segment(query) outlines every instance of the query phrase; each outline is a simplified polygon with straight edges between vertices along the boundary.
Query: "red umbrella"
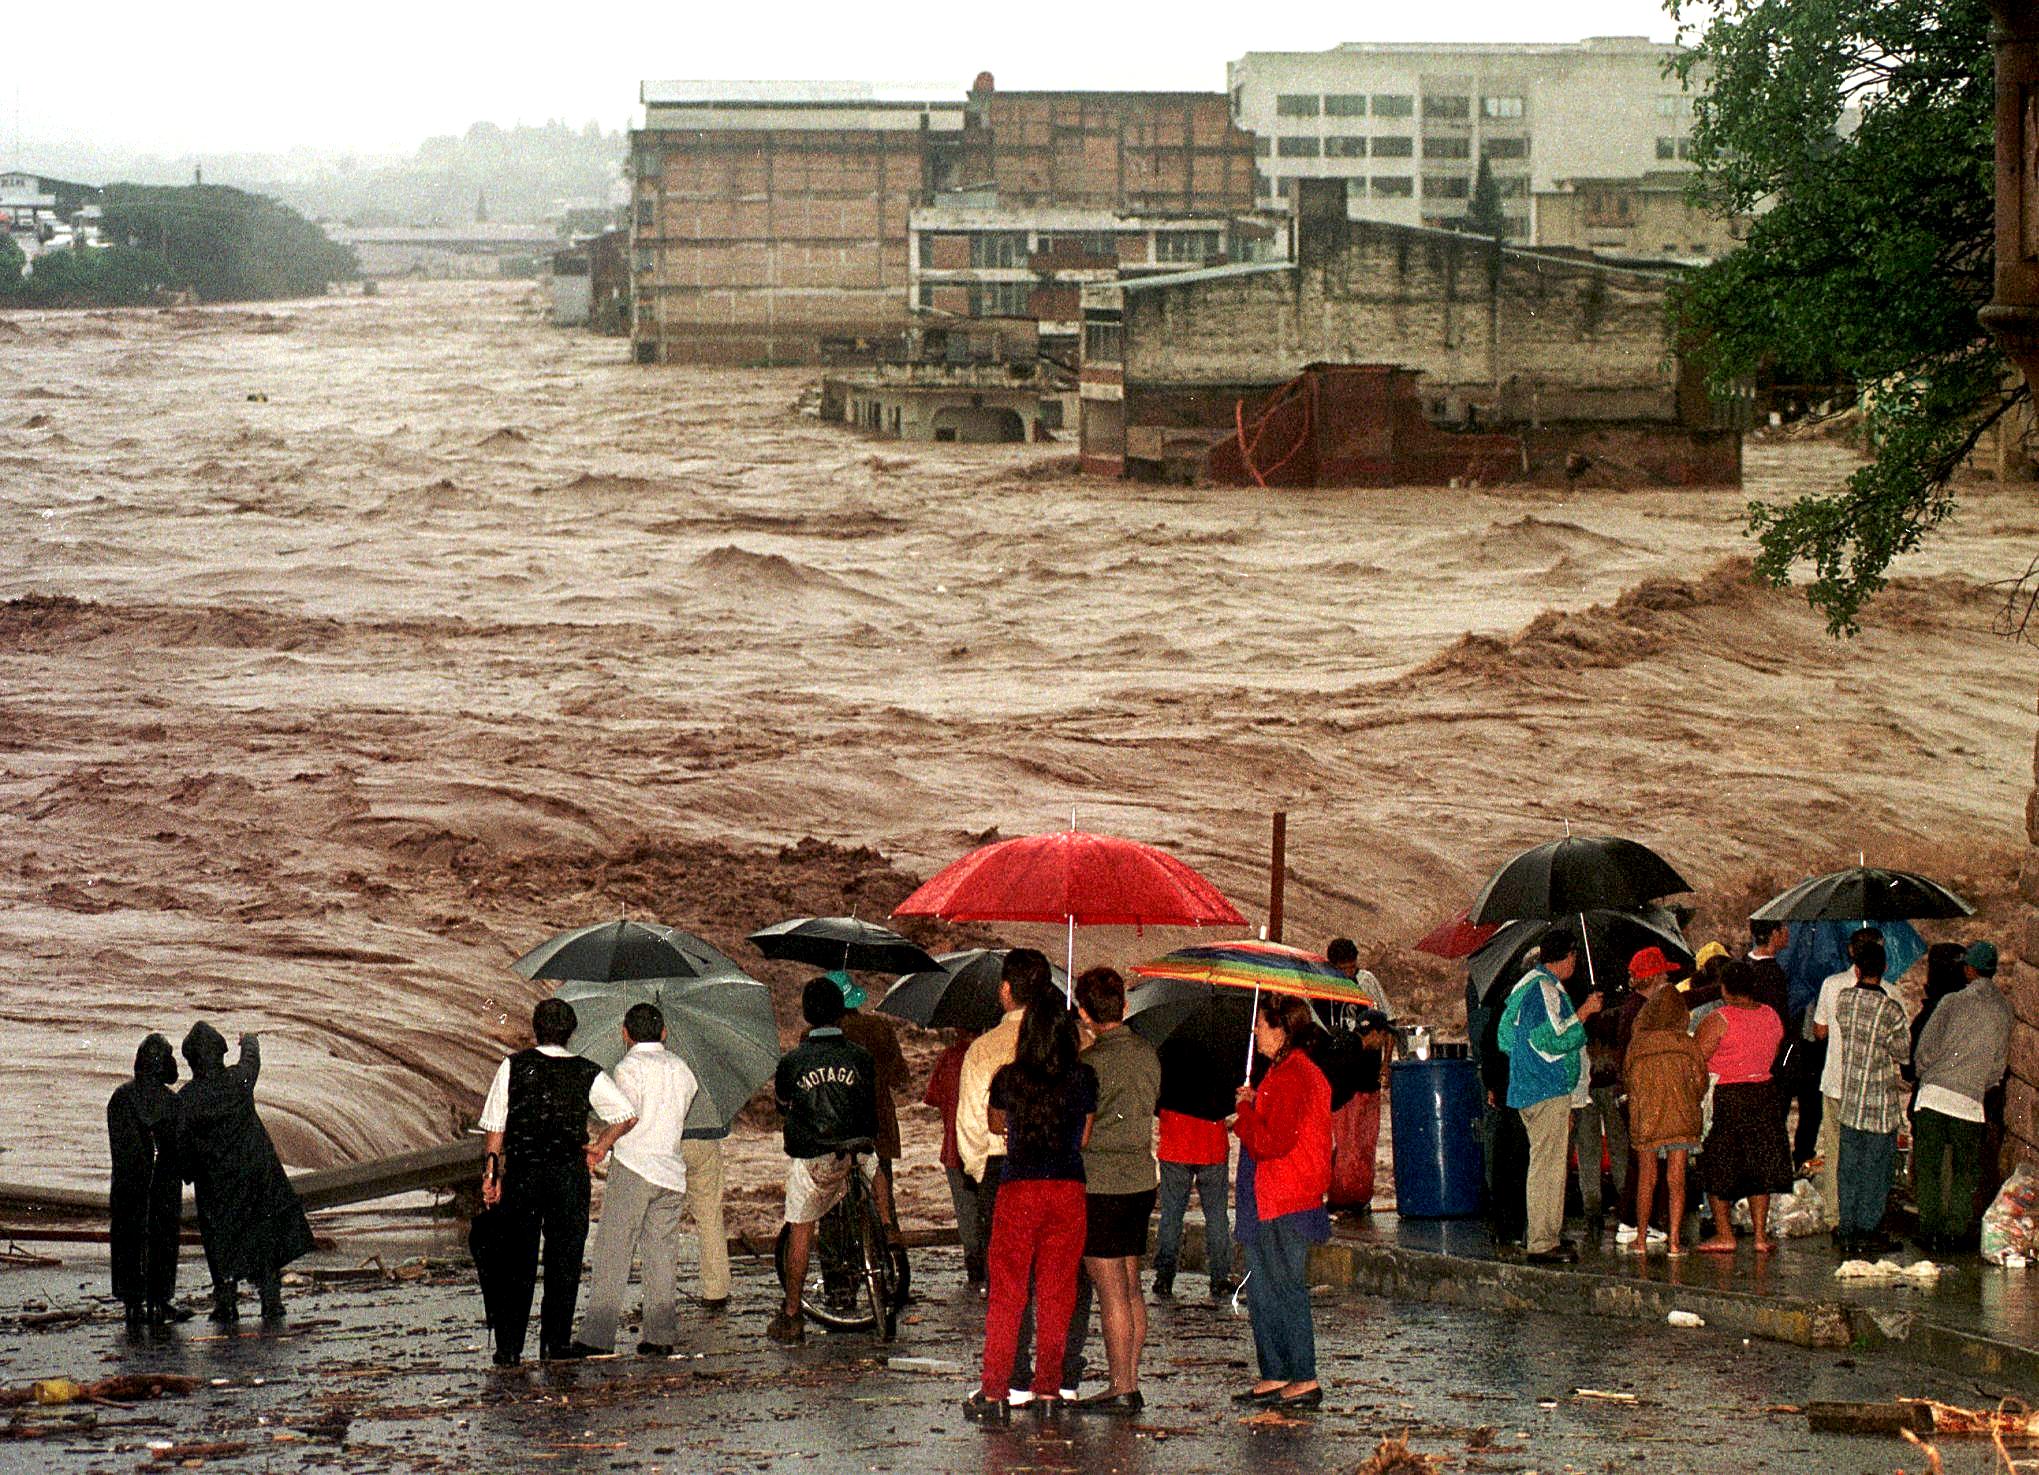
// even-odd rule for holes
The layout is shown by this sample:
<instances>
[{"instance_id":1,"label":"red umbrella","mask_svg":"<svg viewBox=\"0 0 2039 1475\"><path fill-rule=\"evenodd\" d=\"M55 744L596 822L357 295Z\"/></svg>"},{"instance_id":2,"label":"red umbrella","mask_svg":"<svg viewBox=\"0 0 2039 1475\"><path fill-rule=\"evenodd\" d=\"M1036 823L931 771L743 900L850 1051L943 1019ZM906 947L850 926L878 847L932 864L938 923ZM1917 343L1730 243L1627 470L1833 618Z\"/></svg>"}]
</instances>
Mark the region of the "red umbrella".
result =
<instances>
[{"instance_id":1,"label":"red umbrella","mask_svg":"<svg viewBox=\"0 0 2039 1475\"><path fill-rule=\"evenodd\" d=\"M1448 959L1467 957L1478 951L1501 929L1502 923L1478 924L1471 922L1469 908L1463 910L1428 933L1414 944L1415 949Z\"/></svg>"},{"instance_id":2,"label":"red umbrella","mask_svg":"<svg viewBox=\"0 0 2039 1475\"><path fill-rule=\"evenodd\" d=\"M969 853L933 876L895 909L893 916L928 916L953 921L1062 922L1069 927L1069 963L1073 975L1073 936L1076 925L1191 926L1244 925L1244 919L1214 886L1185 863L1154 847L1124 838L1073 830L1002 840Z\"/></svg>"}]
</instances>

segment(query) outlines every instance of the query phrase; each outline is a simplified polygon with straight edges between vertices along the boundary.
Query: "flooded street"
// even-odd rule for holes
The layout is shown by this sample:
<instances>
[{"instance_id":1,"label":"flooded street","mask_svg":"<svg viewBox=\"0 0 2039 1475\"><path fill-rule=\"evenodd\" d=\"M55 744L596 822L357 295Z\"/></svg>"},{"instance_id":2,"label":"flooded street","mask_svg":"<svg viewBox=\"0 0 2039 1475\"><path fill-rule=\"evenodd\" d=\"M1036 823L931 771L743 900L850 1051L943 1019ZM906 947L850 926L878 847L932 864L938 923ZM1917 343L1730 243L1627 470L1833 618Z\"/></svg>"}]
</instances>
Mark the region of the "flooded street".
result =
<instances>
[{"instance_id":1,"label":"flooded street","mask_svg":"<svg viewBox=\"0 0 2039 1475\"><path fill-rule=\"evenodd\" d=\"M1847 1475L1925 1468L1919 1453L1893 1439L1809 1434L1805 1402L1927 1396L1974 1406L1987 1392L1965 1379L1874 1358L1601 1320L1583 1337L1576 1321L1533 1312L1511 1317L1338 1294L1318 1298L1316 1318L1327 1405L1316 1419L1251 1418L1228 1401L1250 1379L1251 1339L1244 1314L1188 1297L1156 1305L1143 1382L1148 1408L1137 1421L1073 1415L1052 1426L1019 1409L1009 1429L984 1431L961 1417L983 1328L980 1302L960 1292L960 1263L946 1250L917 1257L918 1302L894 1345L812 1331L806 1348L782 1350L763 1338L768 1269L740 1261L733 1312L714 1318L684 1309L674 1357L489 1369L482 1348L478 1296L468 1276L452 1272L404 1288L348 1286L295 1293L290 1326L224 1338L195 1322L167 1342L122 1343L115 1310L60 1332L0 1331L8 1379L164 1371L200 1380L192 1394L124 1408L40 1410L26 1421L62 1432L14 1449L51 1473L129 1467L154 1444L240 1446L211 1455L238 1468L414 1472L485 1470L541 1463L548 1469L663 1472L1080 1471L1149 1475L1218 1470L1294 1475L1353 1469L1391 1435L1464 1471L1793 1469ZM1941 1441L1947 1472L1982 1475L1993 1459L1983 1441ZM16 1273L8 1286L27 1295L47 1280L55 1300L71 1302L61 1275Z\"/></svg>"},{"instance_id":2,"label":"flooded street","mask_svg":"<svg viewBox=\"0 0 2039 1475\"><path fill-rule=\"evenodd\" d=\"M1391 987L1449 1028L1453 973L1405 945L1465 901L1498 857L1573 826L1649 840L1698 885L1702 934L1737 927L1750 899L1856 856L1930 871L1972 897L2005 941L2032 757L2034 660L1990 633L1994 580L2022 570L2039 522L2025 493L1967 484L1958 522L1909 562L1856 641L1833 643L1797 598L1742 579L1744 502L1824 485L1853 462L1831 445L1751 444L1746 490L1563 493L1528 489L1280 492L1119 485L1074 476L1071 446L906 445L870 440L795 413L807 373L635 367L619 342L544 326L527 285L417 283L379 295L237 309L0 315L0 533L14 554L0 578L0 1061L0 1177L88 1186L102 1179L104 1100L149 1028L179 1036L195 1016L265 1033L264 1110L291 1165L320 1166L439 1141L461 1128L534 995L504 965L555 928L627 913L697 930L744 961L743 932L800 911L886 912L913 883L978 840L1079 823L1175 848L1259 920L1270 809L1289 810L1289 937L1354 936ZM1105 931L1079 939L1085 961L1148 957L1176 938Z\"/></svg>"}]
</instances>

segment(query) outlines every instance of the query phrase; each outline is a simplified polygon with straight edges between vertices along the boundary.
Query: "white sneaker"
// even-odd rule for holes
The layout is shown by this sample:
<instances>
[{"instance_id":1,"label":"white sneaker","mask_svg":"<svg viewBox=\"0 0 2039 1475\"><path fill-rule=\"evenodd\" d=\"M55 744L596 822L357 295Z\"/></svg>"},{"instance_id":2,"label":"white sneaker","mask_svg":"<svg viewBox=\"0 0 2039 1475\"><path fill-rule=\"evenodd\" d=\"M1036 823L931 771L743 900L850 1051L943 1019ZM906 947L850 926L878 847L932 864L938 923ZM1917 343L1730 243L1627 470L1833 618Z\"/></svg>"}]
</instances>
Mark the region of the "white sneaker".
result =
<instances>
[{"instance_id":1,"label":"white sneaker","mask_svg":"<svg viewBox=\"0 0 2039 1475\"><path fill-rule=\"evenodd\" d=\"M1651 1226L1647 1231L1647 1243L1651 1245L1666 1243L1668 1239L1667 1232Z\"/></svg>"},{"instance_id":2,"label":"white sneaker","mask_svg":"<svg viewBox=\"0 0 2039 1475\"><path fill-rule=\"evenodd\" d=\"M1021 1407L1031 1403L1035 1396L1030 1390L1012 1389L1008 1395L1008 1405L1012 1407Z\"/></svg>"},{"instance_id":3,"label":"white sneaker","mask_svg":"<svg viewBox=\"0 0 2039 1475\"><path fill-rule=\"evenodd\" d=\"M1077 1401L1079 1394L1079 1389L1070 1387L1064 1387L1059 1390L1060 1398L1066 1403Z\"/></svg>"},{"instance_id":4,"label":"white sneaker","mask_svg":"<svg viewBox=\"0 0 2039 1475\"><path fill-rule=\"evenodd\" d=\"M1636 1238L1637 1232L1634 1226L1626 1223L1618 1223L1615 1234L1615 1243L1619 1246L1624 1246L1632 1244Z\"/></svg>"}]
</instances>

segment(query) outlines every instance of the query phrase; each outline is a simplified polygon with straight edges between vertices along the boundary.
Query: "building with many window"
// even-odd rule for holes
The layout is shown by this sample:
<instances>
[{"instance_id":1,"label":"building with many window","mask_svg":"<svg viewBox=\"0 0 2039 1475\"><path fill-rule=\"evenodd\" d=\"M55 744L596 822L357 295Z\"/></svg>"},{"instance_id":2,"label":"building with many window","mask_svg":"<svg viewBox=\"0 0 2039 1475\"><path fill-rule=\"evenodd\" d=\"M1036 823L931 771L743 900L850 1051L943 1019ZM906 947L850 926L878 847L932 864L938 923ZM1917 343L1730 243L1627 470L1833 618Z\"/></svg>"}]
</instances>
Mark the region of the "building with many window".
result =
<instances>
[{"instance_id":1,"label":"building with many window","mask_svg":"<svg viewBox=\"0 0 2039 1475\"><path fill-rule=\"evenodd\" d=\"M1256 199L1265 208L1291 201L1299 178L1343 178L1355 218L1448 227L1464 218L1483 159L1497 182L1511 239L1534 239L1533 196L1563 179L1628 179L1689 168L1691 100L1663 70L1674 48L1638 37L1613 37L1570 43L1449 44L1352 42L1323 52L1252 52L1227 67L1234 120L1257 139Z\"/></svg>"},{"instance_id":2,"label":"building with many window","mask_svg":"<svg viewBox=\"0 0 2039 1475\"><path fill-rule=\"evenodd\" d=\"M1229 99L1219 92L998 92L987 72L965 94L854 83L645 83L646 126L633 133L633 340L640 360L814 361L825 338L896 336L920 313L984 317L1052 316L1073 338L1079 284L1106 260L1133 268L1198 266L1275 236L1268 225L1241 233L1235 222L1253 211L1254 143L1231 120Z\"/></svg>"}]
</instances>

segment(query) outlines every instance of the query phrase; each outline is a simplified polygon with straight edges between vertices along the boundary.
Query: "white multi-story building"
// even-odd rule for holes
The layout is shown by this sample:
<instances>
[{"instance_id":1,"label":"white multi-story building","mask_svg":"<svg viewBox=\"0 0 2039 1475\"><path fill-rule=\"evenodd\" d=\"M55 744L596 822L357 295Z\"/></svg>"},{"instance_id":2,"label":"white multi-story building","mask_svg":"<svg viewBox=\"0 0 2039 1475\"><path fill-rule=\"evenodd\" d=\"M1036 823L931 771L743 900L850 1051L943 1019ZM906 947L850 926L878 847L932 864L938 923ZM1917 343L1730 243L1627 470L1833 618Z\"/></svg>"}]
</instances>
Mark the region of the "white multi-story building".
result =
<instances>
[{"instance_id":1,"label":"white multi-story building","mask_svg":"<svg viewBox=\"0 0 2039 1475\"><path fill-rule=\"evenodd\" d=\"M1450 225L1465 215L1482 158L1497 181L1511 238L1534 240L1533 196L1569 179L1627 179L1688 167L1691 100L1664 68L1675 48L1640 37L1613 37L1566 43L1449 44L1352 42L1324 52L1251 52L1227 67L1235 121L1256 136L1259 154L1256 196L1262 207L1289 201L1299 177L1346 177L1353 216L1407 224Z\"/></svg>"}]
</instances>

